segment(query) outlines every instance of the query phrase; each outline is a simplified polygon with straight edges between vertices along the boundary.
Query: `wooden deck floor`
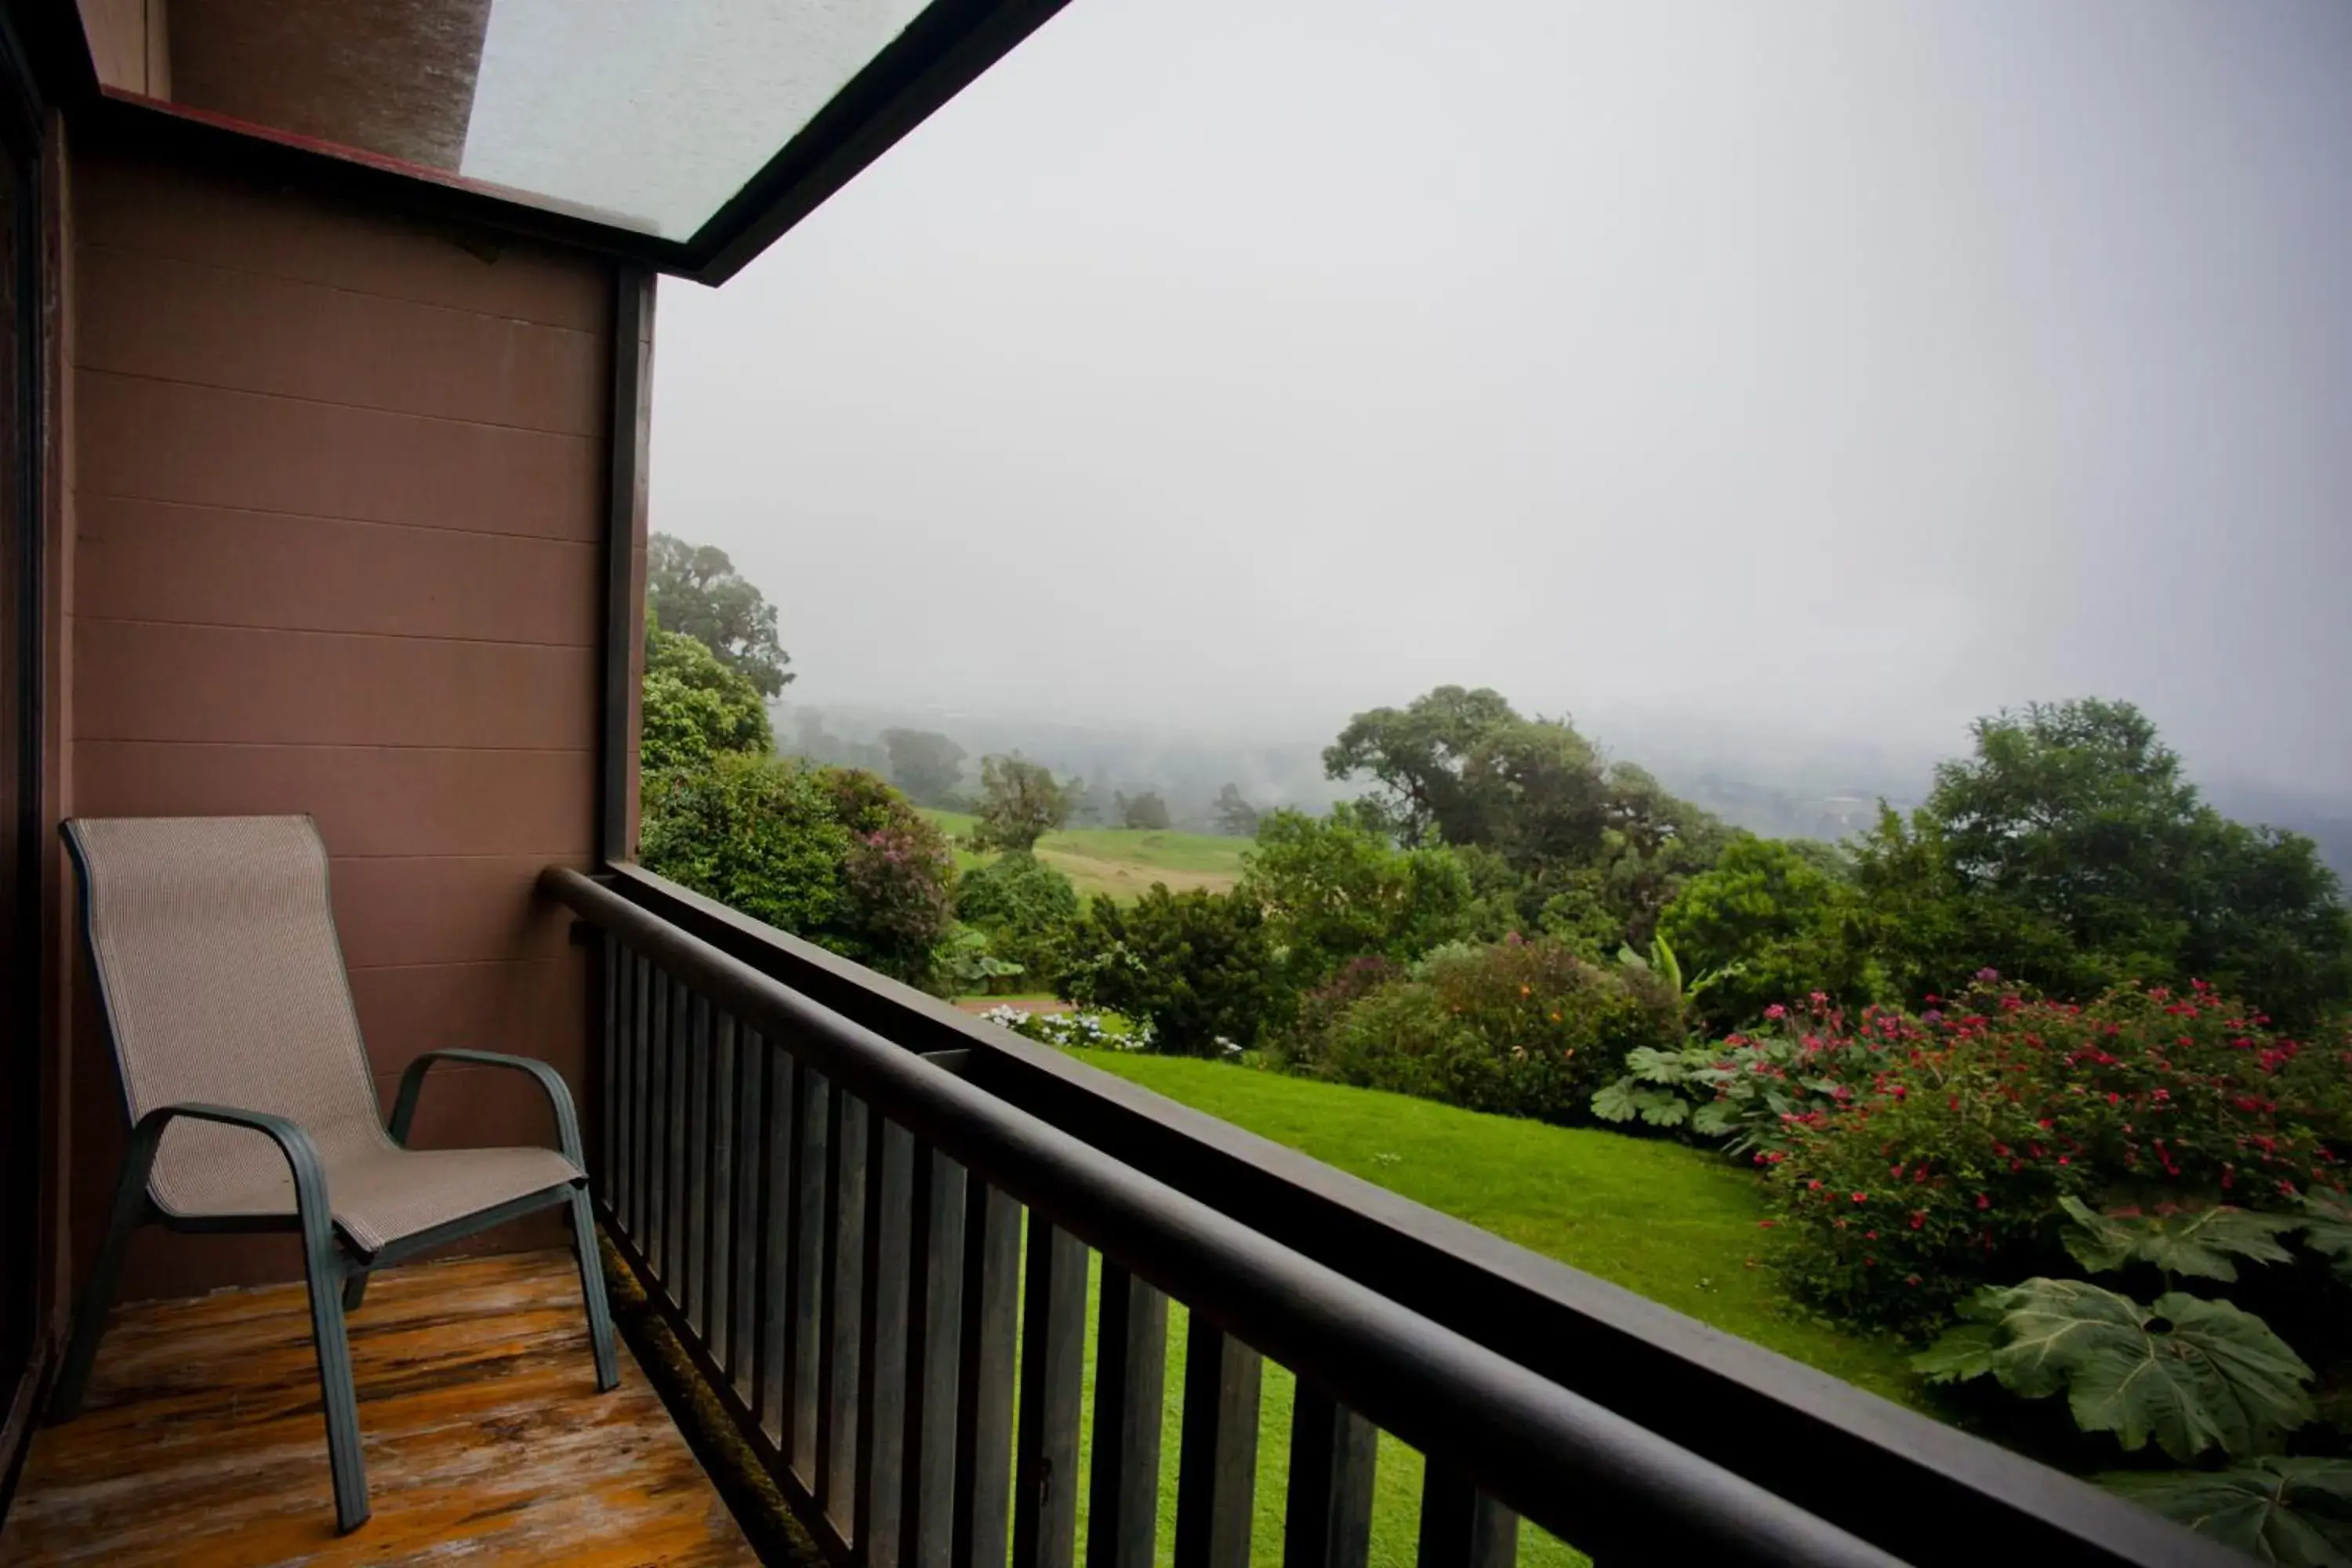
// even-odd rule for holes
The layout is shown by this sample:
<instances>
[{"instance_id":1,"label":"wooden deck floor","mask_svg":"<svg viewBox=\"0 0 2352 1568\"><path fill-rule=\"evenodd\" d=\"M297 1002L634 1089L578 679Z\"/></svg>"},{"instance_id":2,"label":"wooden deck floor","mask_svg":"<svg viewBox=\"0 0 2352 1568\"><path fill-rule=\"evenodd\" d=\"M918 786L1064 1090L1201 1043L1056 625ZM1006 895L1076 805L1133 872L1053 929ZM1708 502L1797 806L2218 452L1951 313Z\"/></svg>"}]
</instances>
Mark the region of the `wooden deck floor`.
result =
<instances>
[{"instance_id":1,"label":"wooden deck floor","mask_svg":"<svg viewBox=\"0 0 2352 1568\"><path fill-rule=\"evenodd\" d=\"M352 1536L337 1537L304 1294L299 1285L223 1293L194 1300L138 1304L120 1310L100 1352L82 1415L37 1433L0 1542L0 1564L323 1565L418 1560L614 1564L736 1564L757 1561L625 1346L619 1389L597 1395L574 1267L560 1251L394 1268L376 1279L350 1327L373 1515Z\"/></svg>"}]
</instances>

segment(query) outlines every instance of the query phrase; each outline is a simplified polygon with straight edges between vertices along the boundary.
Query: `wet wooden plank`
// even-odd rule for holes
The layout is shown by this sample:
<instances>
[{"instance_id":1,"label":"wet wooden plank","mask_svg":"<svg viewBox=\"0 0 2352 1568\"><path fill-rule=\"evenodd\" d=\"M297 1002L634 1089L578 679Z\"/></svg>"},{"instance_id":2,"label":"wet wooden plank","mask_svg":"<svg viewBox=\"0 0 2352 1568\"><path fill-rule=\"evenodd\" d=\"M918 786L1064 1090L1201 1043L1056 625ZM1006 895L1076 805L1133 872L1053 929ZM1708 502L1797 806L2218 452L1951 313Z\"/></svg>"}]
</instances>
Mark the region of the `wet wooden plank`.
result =
<instances>
[{"instance_id":1,"label":"wet wooden plank","mask_svg":"<svg viewBox=\"0 0 2352 1568\"><path fill-rule=\"evenodd\" d=\"M20 1564L350 1564L446 1556L490 1561L747 1564L757 1561L655 1394L625 1355L620 1389L597 1394L572 1262L557 1251L393 1268L377 1275L350 1328L374 1516L350 1538L336 1537L303 1290L294 1285L124 1308L100 1350L84 1413L75 1422L38 1432L0 1543L0 1562Z\"/></svg>"}]
</instances>

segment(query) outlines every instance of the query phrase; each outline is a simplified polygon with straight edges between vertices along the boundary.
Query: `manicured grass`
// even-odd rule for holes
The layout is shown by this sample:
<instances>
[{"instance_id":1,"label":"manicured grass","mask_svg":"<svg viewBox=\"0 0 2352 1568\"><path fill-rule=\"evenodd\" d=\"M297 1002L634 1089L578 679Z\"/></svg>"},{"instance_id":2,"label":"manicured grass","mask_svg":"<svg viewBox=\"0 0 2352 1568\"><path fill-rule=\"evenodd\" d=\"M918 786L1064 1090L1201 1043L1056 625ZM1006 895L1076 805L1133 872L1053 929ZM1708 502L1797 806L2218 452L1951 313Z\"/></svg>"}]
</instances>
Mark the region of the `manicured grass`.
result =
<instances>
[{"instance_id":1,"label":"manicured grass","mask_svg":"<svg viewBox=\"0 0 2352 1568\"><path fill-rule=\"evenodd\" d=\"M1706 1322L1892 1399L1927 1409L1923 1390L1898 1343L1836 1331L1791 1310L1772 1272L1758 1261L1763 1210L1757 1183L1717 1156L1670 1142L1470 1112L1412 1098L1300 1079L1230 1064L1117 1052L1073 1051L1070 1055Z\"/></svg>"},{"instance_id":2,"label":"manicured grass","mask_svg":"<svg viewBox=\"0 0 2352 1568\"><path fill-rule=\"evenodd\" d=\"M1896 1344L1843 1334L1790 1312L1772 1276L1755 1258L1761 1210L1754 1183L1737 1170L1701 1151L1599 1131L1561 1129L1221 1063L1076 1049L1069 1055L1225 1120L1848 1381L1904 1403L1920 1404L1921 1387ZM1263 1385L1253 1563L1279 1564L1294 1384L1289 1372L1268 1363ZM1415 1562L1422 1461L1417 1451L1381 1435L1370 1559L1377 1568L1409 1568ZM1158 1562L1171 1563L1187 1317L1181 1306L1171 1306ZM1586 1560L1549 1533L1522 1523L1518 1557L1521 1568L1569 1568ZM1097 1281L1091 1279L1085 1380L1087 1408L1093 1401ZM1089 1474L1083 1436L1079 1474ZM1082 1542L1087 1499L1079 1495Z\"/></svg>"},{"instance_id":3,"label":"manicured grass","mask_svg":"<svg viewBox=\"0 0 2352 1568\"><path fill-rule=\"evenodd\" d=\"M1048 835L1037 844L1037 858L1069 876L1082 899L1100 892L1124 900L1139 897L1155 882L1164 882L1175 892L1194 889L1223 892L1236 884L1242 873L1242 856L1252 841L1236 837L1164 831L1116 828L1077 828ZM922 815L960 841L976 824L971 815L922 807ZM956 851L959 869L970 869L992 858L961 847Z\"/></svg>"}]
</instances>

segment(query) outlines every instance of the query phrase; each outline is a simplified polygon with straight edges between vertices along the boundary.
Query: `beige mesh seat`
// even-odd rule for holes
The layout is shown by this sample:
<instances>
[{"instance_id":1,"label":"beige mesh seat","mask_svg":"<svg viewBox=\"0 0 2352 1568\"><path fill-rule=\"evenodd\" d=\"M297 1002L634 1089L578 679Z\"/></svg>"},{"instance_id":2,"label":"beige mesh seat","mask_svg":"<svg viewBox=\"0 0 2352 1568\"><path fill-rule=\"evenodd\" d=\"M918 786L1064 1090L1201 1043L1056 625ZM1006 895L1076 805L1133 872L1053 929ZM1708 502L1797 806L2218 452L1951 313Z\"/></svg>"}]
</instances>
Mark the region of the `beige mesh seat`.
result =
<instances>
[{"instance_id":1,"label":"beige mesh seat","mask_svg":"<svg viewBox=\"0 0 2352 1568\"><path fill-rule=\"evenodd\" d=\"M340 1522L348 1531L368 1512L343 1317L361 1305L368 1270L541 1208L569 1203L601 1390L618 1379L575 1113L562 1077L536 1059L465 1049L429 1052L406 1068L388 1128L382 1118L332 921L325 850L309 817L76 819L65 830L81 888L85 937L133 1129L107 1238L80 1302L51 1418L70 1419L87 1383L128 1232L149 1221L189 1231L294 1229L302 1233ZM561 1147L415 1151L405 1142L427 1069L450 1059L526 1071L543 1088L554 1114Z\"/></svg>"}]
</instances>

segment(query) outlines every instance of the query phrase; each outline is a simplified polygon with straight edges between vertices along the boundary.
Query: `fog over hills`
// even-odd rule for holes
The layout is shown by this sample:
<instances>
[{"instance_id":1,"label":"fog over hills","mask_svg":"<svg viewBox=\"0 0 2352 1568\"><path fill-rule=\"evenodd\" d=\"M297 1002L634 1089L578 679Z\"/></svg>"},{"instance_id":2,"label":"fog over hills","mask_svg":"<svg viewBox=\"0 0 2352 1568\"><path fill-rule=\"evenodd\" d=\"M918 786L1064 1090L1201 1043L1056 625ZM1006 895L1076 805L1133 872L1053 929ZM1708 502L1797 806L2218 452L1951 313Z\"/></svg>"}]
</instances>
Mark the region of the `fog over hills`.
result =
<instances>
[{"instance_id":1,"label":"fog over hills","mask_svg":"<svg viewBox=\"0 0 2352 1568\"><path fill-rule=\"evenodd\" d=\"M1362 781L1334 782L1325 776L1320 754L1349 715L1334 715L1326 735L1284 740L1184 728L1100 723L943 706L786 702L773 706L778 746L785 752L889 771L879 736L892 727L943 733L967 752L966 782L974 784L982 756L1018 752L1065 777L1080 776L1107 802L1114 791L1161 793L1181 825L1211 826L1213 801L1228 782L1261 809L1286 805L1316 812L1363 792ZM1612 757L1644 766L1672 790L1738 826L1766 836L1840 839L1870 825L1881 800L1906 809L1923 799L1939 757L1964 753L1969 738L1958 732L1945 752L1622 712L1576 722ZM2239 820L2288 827L2314 837L2339 874L2352 875L2352 799L2204 776L2189 756L2189 767L2216 807Z\"/></svg>"}]
</instances>

